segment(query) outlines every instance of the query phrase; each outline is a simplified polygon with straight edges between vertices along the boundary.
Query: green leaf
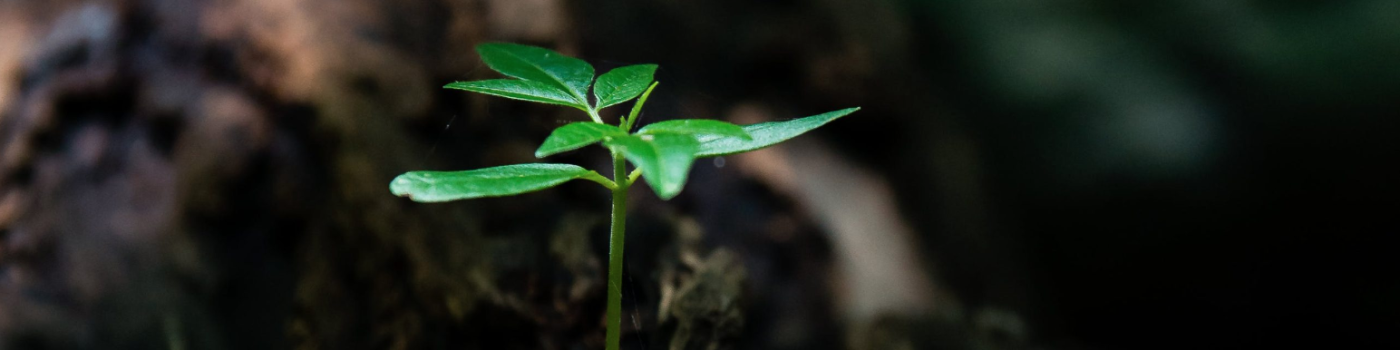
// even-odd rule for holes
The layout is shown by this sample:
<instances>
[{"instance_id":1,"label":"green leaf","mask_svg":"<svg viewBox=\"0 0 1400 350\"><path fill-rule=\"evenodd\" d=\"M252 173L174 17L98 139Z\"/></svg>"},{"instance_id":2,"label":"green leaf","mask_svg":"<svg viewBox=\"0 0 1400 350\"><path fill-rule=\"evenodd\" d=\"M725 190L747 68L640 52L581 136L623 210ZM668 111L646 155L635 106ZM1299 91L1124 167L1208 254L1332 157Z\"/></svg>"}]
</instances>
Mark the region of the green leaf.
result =
<instances>
[{"instance_id":1,"label":"green leaf","mask_svg":"<svg viewBox=\"0 0 1400 350\"><path fill-rule=\"evenodd\" d=\"M476 47L484 62L493 69L505 75L525 80L551 84L569 93L581 105L589 105L585 97L594 75L594 68L585 61L563 55L554 51L537 47L505 43L486 43Z\"/></svg>"},{"instance_id":2,"label":"green leaf","mask_svg":"<svg viewBox=\"0 0 1400 350\"><path fill-rule=\"evenodd\" d=\"M807 132L860 109L860 107L839 110L788 121L761 123L742 127L753 138L749 140L732 136L702 135L696 136L700 143L696 157L705 157L725 155L745 152L764 148L787 140Z\"/></svg>"},{"instance_id":3,"label":"green leaf","mask_svg":"<svg viewBox=\"0 0 1400 350\"><path fill-rule=\"evenodd\" d=\"M644 64L621 67L614 69L598 77L593 91L597 100L596 105L600 109L622 103L635 98L645 91L653 79L654 73L658 66L654 64Z\"/></svg>"},{"instance_id":4,"label":"green leaf","mask_svg":"<svg viewBox=\"0 0 1400 350\"><path fill-rule=\"evenodd\" d=\"M682 120L670 120L649 124L641 128L637 133L642 134L674 134L707 135L734 137L746 140L753 139L744 128L734 124L717 120L699 119L684 119Z\"/></svg>"},{"instance_id":5,"label":"green leaf","mask_svg":"<svg viewBox=\"0 0 1400 350\"><path fill-rule=\"evenodd\" d=\"M677 134L658 134L654 135L629 135L612 138L604 142L608 147L623 154L629 160L641 168L646 181L661 199L667 200L676 196L682 189L691 166L694 160L698 144L694 136Z\"/></svg>"},{"instance_id":6,"label":"green leaf","mask_svg":"<svg viewBox=\"0 0 1400 350\"><path fill-rule=\"evenodd\" d=\"M578 178L603 178L594 172L572 164L519 164L465 171L416 171L404 173L393 180L390 185L391 192L398 196L406 197L418 202L441 202L464 199L513 195L544 189Z\"/></svg>"},{"instance_id":7,"label":"green leaf","mask_svg":"<svg viewBox=\"0 0 1400 350\"><path fill-rule=\"evenodd\" d=\"M457 89L520 100L568 106L582 109L586 111L588 107L580 104L568 92L546 83L522 80L508 79L496 79L494 80L486 80L462 82L455 82L444 86L444 88Z\"/></svg>"},{"instance_id":8,"label":"green leaf","mask_svg":"<svg viewBox=\"0 0 1400 350\"><path fill-rule=\"evenodd\" d=\"M593 122L574 122L555 129L543 143L535 153L536 157L542 158L547 156L580 148L603 140L609 137L626 136L627 134L615 126Z\"/></svg>"}]
</instances>

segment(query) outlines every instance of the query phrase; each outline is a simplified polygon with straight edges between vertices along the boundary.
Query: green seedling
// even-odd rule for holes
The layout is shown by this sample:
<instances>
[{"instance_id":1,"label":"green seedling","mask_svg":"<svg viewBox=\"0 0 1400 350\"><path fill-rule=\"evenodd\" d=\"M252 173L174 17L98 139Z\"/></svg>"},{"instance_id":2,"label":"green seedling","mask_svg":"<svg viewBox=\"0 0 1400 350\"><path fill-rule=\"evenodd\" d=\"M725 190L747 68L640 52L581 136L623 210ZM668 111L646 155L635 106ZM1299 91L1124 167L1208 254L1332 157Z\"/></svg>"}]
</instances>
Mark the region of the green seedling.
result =
<instances>
[{"instance_id":1,"label":"green seedling","mask_svg":"<svg viewBox=\"0 0 1400 350\"><path fill-rule=\"evenodd\" d=\"M721 121L696 119L661 121L631 131L648 97L658 84L652 80L658 65L644 64L616 68L594 79L594 68L586 62L544 48L504 43L487 43L476 47L486 65L510 78L450 83L444 87L521 100L572 107L586 113L591 120L563 125L552 132L534 154L541 158L599 143L611 153L613 161L612 179L576 165L542 163L509 165L466 171L411 171L396 177L390 184L391 193L420 202L441 202L465 199L513 195L549 188L574 179L594 181L612 192L612 208L606 316L606 350L618 350L620 335L622 270L628 188L642 177L660 199L669 200L681 192L691 166L697 158L735 154L767 147L800 135L859 109L850 108L792 120L740 126ZM619 118L616 124L606 124L599 111L637 98L628 115ZM636 165L631 172L626 171L628 161Z\"/></svg>"}]
</instances>

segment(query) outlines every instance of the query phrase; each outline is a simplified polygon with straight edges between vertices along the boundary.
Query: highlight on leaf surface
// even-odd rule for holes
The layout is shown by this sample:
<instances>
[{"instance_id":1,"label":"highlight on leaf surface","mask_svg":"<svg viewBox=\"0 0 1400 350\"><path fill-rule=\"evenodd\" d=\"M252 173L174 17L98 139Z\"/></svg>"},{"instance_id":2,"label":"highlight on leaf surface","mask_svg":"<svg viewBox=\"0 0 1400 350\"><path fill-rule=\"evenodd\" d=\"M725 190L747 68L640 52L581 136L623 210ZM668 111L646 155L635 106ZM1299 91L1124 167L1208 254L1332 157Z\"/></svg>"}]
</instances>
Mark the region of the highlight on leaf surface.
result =
<instances>
[{"instance_id":1,"label":"highlight on leaf surface","mask_svg":"<svg viewBox=\"0 0 1400 350\"><path fill-rule=\"evenodd\" d=\"M752 140L751 135L742 127L725 121L702 119L684 119L680 120L668 120L649 124L638 130L637 134L671 134L704 135L735 137L745 140Z\"/></svg>"},{"instance_id":2,"label":"highlight on leaf surface","mask_svg":"<svg viewBox=\"0 0 1400 350\"><path fill-rule=\"evenodd\" d=\"M695 157L706 157L726 155L745 152L764 148L787 140L824 125L834 120L859 110L859 106L787 121L761 123L743 126L744 130L750 135L752 139L744 139L739 137L711 135L698 135L699 146Z\"/></svg>"},{"instance_id":3,"label":"highlight on leaf surface","mask_svg":"<svg viewBox=\"0 0 1400 350\"><path fill-rule=\"evenodd\" d=\"M443 88L464 90L513 99L574 107L587 111L588 106L579 104L577 100L567 92L550 84L532 81L511 79L496 79L450 83Z\"/></svg>"},{"instance_id":4,"label":"highlight on leaf surface","mask_svg":"<svg viewBox=\"0 0 1400 350\"><path fill-rule=\"evenodd\" d=\"M578 104L588 106L586 94L594 76L594 68L583 60L566 56L554 51L538 47L506 43L489 43L477 45L477 51L489 67L505 75L524 80L549 84L569 93Z\"/></svg>"},{"instance_id":5,"label":"highlight on leaf surface","mask_svg":"<svg viewBox=\"0 0 1400 350\"><path fill-rule=\"evenodd\" d=\"M536 157L541 158L555 154L580 148L603 140L609 137L625 136L628 134L615 126L592 122L574 122L555 129L535 152Z\"/></svg>"},{"instance_id":6,"label":"highlight on leaf surface","mask_svg":"<svg viewBox=\"0 0 1400 350\"><path fill-rule=\"evenodd\" d=\"M616 68L598 77L593 89L596 100L596 108L600 109L622 103L637 97L645 91L653 80L654 73L658 66L654 64L642 64Z\"/></svg>"},{"instance_id":7,"label":"highlight on leaf surface","mask_svg":"<svg viewBox=\"0 0 1400 350\"><path fill-rule=\"evenodd\" d=\"M441 202L464 199L513 195L545 189L574 179L585 178L596 181L609 181L592 171L572 164L518 164L464 171L415 171L402 174L391 181L390 190L395 195L409 198L417 202Z\"/></svg>"},{"instance_id":8,"label":"highlight on leaf surface","mask_svg":"<svg viewBox=\"0 0 1400 350\"><path fill-rule=\"evenodd\" d=\"M681 192L696 154L698 143L693 136L677 134L658 134L656 135L630 135L612 138L605 142L606 146L623 154L625 158L641 168L643 178L661 199L666 200L674 197Z\"/></svg>"}]
</instances>

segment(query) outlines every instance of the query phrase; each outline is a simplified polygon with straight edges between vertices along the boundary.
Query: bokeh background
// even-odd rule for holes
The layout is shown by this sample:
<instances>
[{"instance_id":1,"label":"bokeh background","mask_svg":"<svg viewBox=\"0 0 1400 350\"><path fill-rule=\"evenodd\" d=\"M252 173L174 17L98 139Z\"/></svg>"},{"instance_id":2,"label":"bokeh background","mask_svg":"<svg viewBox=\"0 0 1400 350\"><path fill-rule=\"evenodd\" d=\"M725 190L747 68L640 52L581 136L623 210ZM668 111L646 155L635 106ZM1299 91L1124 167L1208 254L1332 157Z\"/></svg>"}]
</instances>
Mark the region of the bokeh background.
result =
<instances>
[{"instance_id":1,"label":"bokeh background","mask_svg":"<svg viewBox=\"0 0 1400 350\"><path fill-rule=\"evenodd\" d=\"M628 64L660 63L659 86L642 121L710 117L743 124L800 117L857 105L863 110L778 148L697 163L685 193L664 203L639 186L628 234L625 349L981 349L1400 348L1400 261L1397 257L1397 120L1400 102L1400 2L1388 0L1281 1L917 0L622 1L618 0L0 0L0 349L598 349L602 343L608 197L592 184L575 183L525 196L428 205L392 197L386 183L403 171L464 169L536 161L531 152L555 125L585 118L574 111L440 89L450 81L496 78L471 49L479 42L502 41L545 46L592 62L600 71ZM553 159L607 170L606 155L593 148Z\"/></svg>"}]
</instances>

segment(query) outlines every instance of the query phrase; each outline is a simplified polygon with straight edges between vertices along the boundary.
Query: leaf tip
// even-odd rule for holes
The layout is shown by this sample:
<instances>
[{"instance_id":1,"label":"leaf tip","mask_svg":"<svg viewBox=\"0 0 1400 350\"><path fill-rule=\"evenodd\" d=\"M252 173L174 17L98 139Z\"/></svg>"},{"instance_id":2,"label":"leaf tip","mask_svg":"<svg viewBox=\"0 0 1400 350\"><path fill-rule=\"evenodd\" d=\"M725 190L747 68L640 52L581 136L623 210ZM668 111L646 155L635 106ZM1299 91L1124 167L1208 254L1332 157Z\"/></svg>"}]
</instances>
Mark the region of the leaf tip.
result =
<instances>
[{"instance_id":1,"label":"leaf tip","mask_svg":"<svg viewBox=\"0 0 1400 350\"><path fill-rule=\"evenodd\" d=\"M448 89L463 89L463 86L469 82L461 81L457 81L455 82L449 83L444 85L443 88Z\"/></svg>"},{"instance_id":2,"label":"leaf tip","mask_svg":"<svg viewBox=\"0 0 1400 350\"><path fill-rule=\"evenodd\" d=\"M686 180L682 177L681 179L677 179L658 181L660 183L651 183L653 184L652 188L655 194L662 200L669 200L675 198L683 190ZM650 183L651 179L647 181Z\"/></svg>"},{"instance_id":3,"label":"leaf tip","mask_svg":"<svg viewBox=\"0 0 1400 350\"><path fill-rule=\"evenodd\" d=\"M664 200L668 200L672 199L678 195L684 187L680 184L664 184L660 188L656 189L656 194L660 199Z\"/></svg>"},{"instance_id":4,"label":"leaf tip","mask_svg":"<svg viewBox=\"0 0 1400 350\"><path fill-rule=\"evenodd\" d=\"M410 188L412 184L412 181L406 177L410 174L406 173L394 178L391 182L389 188L392 194L396 196L412 198L412 194L410 192Z\"/></svg>"}]
</instances>

